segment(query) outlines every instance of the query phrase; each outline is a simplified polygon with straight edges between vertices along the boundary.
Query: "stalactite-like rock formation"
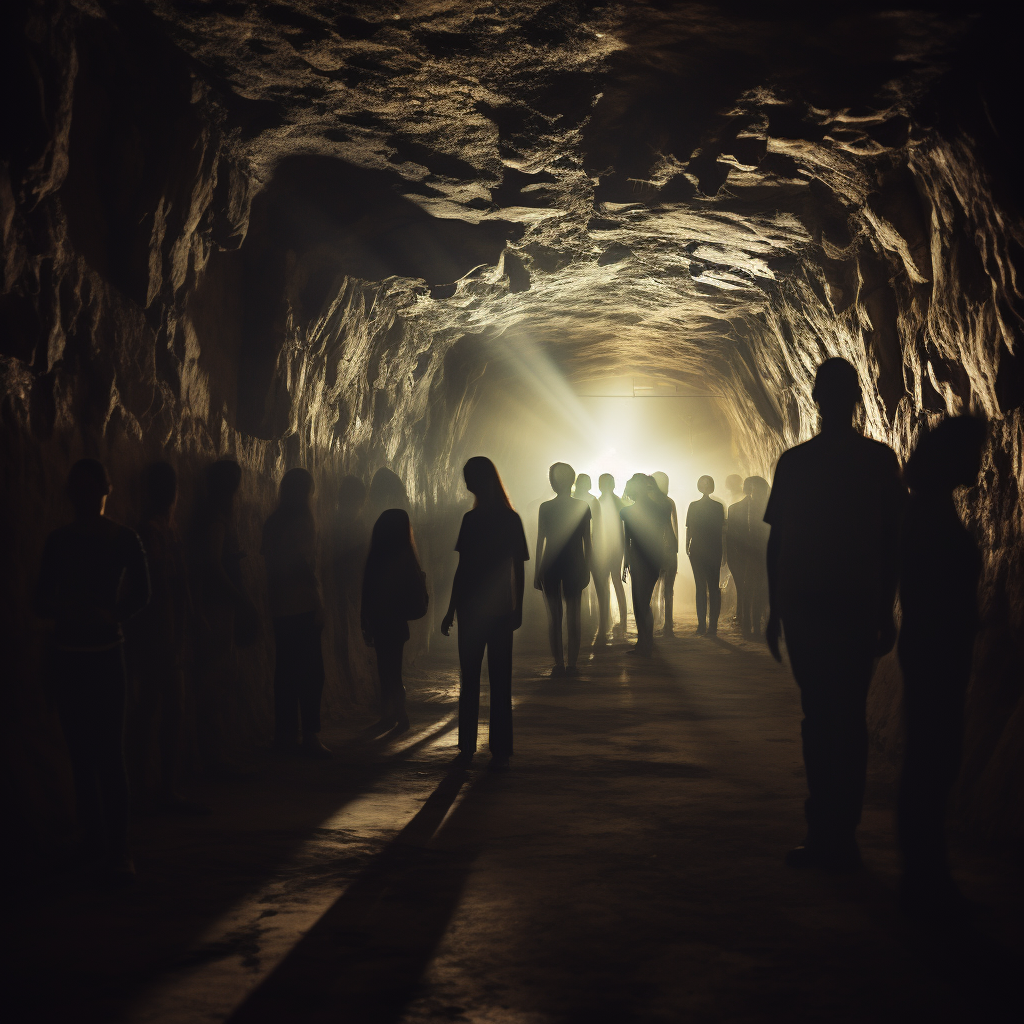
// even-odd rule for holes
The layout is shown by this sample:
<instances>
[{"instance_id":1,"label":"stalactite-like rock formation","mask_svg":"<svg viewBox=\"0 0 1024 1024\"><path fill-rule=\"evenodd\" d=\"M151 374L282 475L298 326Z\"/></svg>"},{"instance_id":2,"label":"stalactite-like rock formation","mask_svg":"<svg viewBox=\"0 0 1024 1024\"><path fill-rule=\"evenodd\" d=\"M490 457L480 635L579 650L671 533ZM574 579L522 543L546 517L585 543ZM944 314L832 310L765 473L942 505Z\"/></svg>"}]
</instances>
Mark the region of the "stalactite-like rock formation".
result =
<instances>
[{"instance_id":1,"label":"stalactite-like rock formation","mask_svg":"<svg viewBox=\"0 0 1024 1024\"><path fill-rule=\"evenodd\" d=\"M18 680L31 677L34 661L26 601L43 534L61 518L60 483L72 459L100 455L115 473L114 513L132 521L131 480L144 460L172 453L182 470L185 508L200 466L230 452L246 467L242 528L254 537L281 468L300 462L317 470L325 522L337 473L389 465L404 476L423 521L440 518L452 493L468 412L488 382L490 354L531 340L575 382L633 371L719 393L749 470L768 475L779 452L815 429L810 379L821 358L840 353L857 365L866 395L864 429L906 455L922 422L970 408L993 421L982 484L963 497L964 514L985 545L984 618L972 702L964 802L987 828L1018 830L1024 798L1016 766L1024 744L1021 408L1024 396L1020 273L1024 240L1012 148L1021 131L1011 35L995 16L878 11L763 13L752 5L542 3L195 3L38 0L9 6L5 97L14 115L0 165L3 284L0 306L4 478L4 625ZM883 743L899 746L891 666L875 689L874 723ZM362 700L369 681L359 660L335 670L335 700ZM265 697L243 700L255 735ZM252 678L265 678L261 656L250 656Z\"/></svg>"}]
</instances>

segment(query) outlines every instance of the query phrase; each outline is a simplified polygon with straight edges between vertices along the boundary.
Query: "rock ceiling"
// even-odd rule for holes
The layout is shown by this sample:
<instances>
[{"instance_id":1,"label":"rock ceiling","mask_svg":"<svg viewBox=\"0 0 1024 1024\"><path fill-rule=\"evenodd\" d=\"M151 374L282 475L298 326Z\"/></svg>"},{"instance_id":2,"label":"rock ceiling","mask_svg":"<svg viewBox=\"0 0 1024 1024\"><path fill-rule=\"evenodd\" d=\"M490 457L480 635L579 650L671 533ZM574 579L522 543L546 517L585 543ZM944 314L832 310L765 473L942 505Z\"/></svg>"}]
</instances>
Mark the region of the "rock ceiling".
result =
<instances>
[{"instance_id":1,"label":"rock ceiling","mask_svg":"<svg viewBox=\"0 0 1024 1024\"><path fill-rule=\"evenodd\" d=\"M255 178L267 186L284 161L293 163L293 191L324 191L323 163L352 203L370 179L402 208L378 214L365 210L339 266L355 278L389 277L403 318L436 339L484 332L540 342L574 380L637 370L750 398L739 415L750 435L791 440L811 422L807 374L824 353L843 353L857 363L869 392L868 429L884 436L918 409L974 405L997 412L995 349L1013 350L1016 295L1005 233L996 230L968 138L939 134L928 113L972 27L969 17L907 11L763 18L758 5L408 2L404 3L154 3L151 13L216 93ZM988 221L973 230L990 295L967 311L945 271L966 223L979 216ZM459 238L408 230L412 205L432 224L466 224Z\"/></svg>"}]
</instances>

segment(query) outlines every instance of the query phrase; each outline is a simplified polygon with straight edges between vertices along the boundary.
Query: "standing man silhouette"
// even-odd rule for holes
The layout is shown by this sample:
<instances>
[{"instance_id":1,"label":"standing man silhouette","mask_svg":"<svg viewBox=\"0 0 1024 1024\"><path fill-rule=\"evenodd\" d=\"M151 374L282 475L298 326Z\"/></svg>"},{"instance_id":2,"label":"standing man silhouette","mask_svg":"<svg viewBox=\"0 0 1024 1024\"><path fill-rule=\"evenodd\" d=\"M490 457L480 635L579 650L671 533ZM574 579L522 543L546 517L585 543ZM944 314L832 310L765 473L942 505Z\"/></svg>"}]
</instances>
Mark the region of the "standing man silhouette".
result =
<instances>
[{"instance_id":1,"label":"standing man silhouette","mask_svg":"<svg viewBox=\"0 0 1024 1024\"><path fill-rule=\"evenodd\" d=\"M600 632L601 610L600 596L596 589L596 577L594 589L588 584L584 591L584 598L581 602L583 626L589 636L593 629L594 635L593 646L599 648L604 646L605 641ZM597 496L591 493L592 480L588 474L581 473L577 477L572 493L573 497L587 502L591 511L591 542L593 547L599 528L601 510ZM597 601L597 613L598 627L594 629L595 597Z\"/></svg>"},{"instance_id":2,"label":"standing man silhouette","mask_svg":"<svg viewBox=\"0 0 1024 1024\"><path fill-rule=\"evenodd\" d=\"M723 552L724 506L710 497L715 487L714 479L707 474L699 478L697 486L703 497L689 505L686 520L686 551L690 559L696 586L696 601L698 621L697 635L716 636L721 607L720 577Z\"/></svg>"},{"instance_id":3,"label":"standing man silhouette","mask_svg":"<svg viewBox=\"0 0 1024 1024\"><path fill-rule=\"evenodd\" d=\"M766 638L772 654L779 661L780 624L784 626L791 667L801 694L803 753L809 794L805 806L807 831L804 844L789 852L786 863L793 867L815 866L852 871L861 865L855 833L860 820L865 784L867 756L866 699L876 659L893 648L897 634L893 619L900 524L905 495L896 454L887 446L862 436L851 426L855 407L862 397L856 369L842 358L831 358L819 365L812 394L821 414L820 434L780 456L764 519L771 527L767 553L770 607Z\"/></svg>"},{"instance_id":4,"label":"standing man silhouette","mask_svg":"<svg viewBox=\"0 0 1024 1024\"><path fill-rule=\"evenodd\" d=\"M747 486L741 485L746 496L740 500L732 502L729 506L726 524L726 561L735 586L736 598L736 621L743 636L748 636L752 631L749 583L751 554L751 491ZM731 476L729 480L739 479Z\"/></svg>"},{"instance_id":5,"label":"standing man silhouette","mask_svg":"<svg viewBox=\"0 0 1024 1024\"><path fill-rule=\"evenodd\" d=\"M601 493L599 500L600 514L595 520L597 524L594 534L595 579L601 616L599 625L598 640L603 643L607 640L610 624L610 610L609 577L614 588L619 612L619 621L612 633L614 640L624 640L627 620L627 602L621 577L624 552L623 524L620 514L624 506L624 501L614 493L615 481L611 474L602 474L598 481Z\"/></svg>"},{"instance_id":6,"label":"standing man silhouette","mask_svg":"<svg viewBox=\"0 0 1024 1024\"><path fill-rule=\"evenodd\" d=\"M671 530L666 535L665 554L661 576L663 607L664 611L662 633L663 638L670 639L674 637L674 584L678 569L678 518L676 504L668 495L669 479L664 472L656 472L651 475L658 487L658 495L669 512Z\"/></svg>"}]
</instances>

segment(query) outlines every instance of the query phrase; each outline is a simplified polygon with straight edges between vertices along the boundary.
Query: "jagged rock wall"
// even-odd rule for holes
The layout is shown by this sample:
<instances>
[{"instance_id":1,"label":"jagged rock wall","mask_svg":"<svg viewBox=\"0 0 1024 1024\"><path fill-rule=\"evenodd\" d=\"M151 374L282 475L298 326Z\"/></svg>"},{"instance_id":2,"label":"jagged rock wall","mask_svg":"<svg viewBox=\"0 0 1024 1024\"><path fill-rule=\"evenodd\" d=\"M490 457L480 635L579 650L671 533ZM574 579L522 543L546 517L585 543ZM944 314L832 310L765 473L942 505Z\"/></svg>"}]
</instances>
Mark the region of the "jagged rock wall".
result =
<instances>
[{"instance_id":1,"label":"jagged rock wall","mask_svg":"<svg viewBox=\"0 0 1024 1024\"><path fill-rule=\"evenodd\" d=\"M985 545L984 623L972 700L964 805L988 828L1017 830L1024 801L1016 765L1024 738L1021 553L1021 218L1011 143L1023 128L1015 94L1013 36L994 16L847 9L810 18L781 5L768 20L752 5L541 3L262 4L42 2L13 5L7 69L20 127L7 138L0 195L4 236L3 395L8 636L24 680L32 660L24 595L44 531L60 520L59 483L73 457L97 453L115 472L114 513L131 522L131 481L143 460L171 452L182 470L185 498L203 462L230 451L247 467L241 528L252 546L281 469L301 462L318 473L321 521L329 524L335 476L390 465L406 480L430 558L442 565L465 426L475 395L492 384L494 351L543 351L572 382L637 372L720 394L749 471L769 474L778 452L815 429L809 382L821 357L840 353L857 365L865 392L864 429L906 455L921 423L943 413L976 408L994 422L982 483L963 497L964 514ZM876 735L898 753L898 679L884 664L871 708ZM334 701L368 699L366 661L333 669ZM250 736L261 728L266 698L239 693ZM263 653L251 655L247 685L265 695L267 668Z\"/></svg>"}]
</instances>

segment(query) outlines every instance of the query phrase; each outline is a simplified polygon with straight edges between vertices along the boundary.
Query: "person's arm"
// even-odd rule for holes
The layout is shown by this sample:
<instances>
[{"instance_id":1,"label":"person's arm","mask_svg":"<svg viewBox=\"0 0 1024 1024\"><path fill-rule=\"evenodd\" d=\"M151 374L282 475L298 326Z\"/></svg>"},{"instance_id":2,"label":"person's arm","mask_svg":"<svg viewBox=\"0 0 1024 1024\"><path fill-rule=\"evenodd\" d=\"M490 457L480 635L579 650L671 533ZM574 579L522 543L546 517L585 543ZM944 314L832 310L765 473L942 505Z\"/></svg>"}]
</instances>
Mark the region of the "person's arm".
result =
<instances>
[{"instance_id":1,"label":"person's arm","mask_svg":"<svg viewBox=\"0 0 1024 1024\"><path fill-rule=\"evenodd\" d=\"M673 552L678 552L679 548L679 528L677 507L675 502L670 499L670 519L674 545Z\"/></svg>"},{"instance_id":2,"label":"person's arm","mask_svg":"<svg viewBox=\"0 0 1024 1024\"><path fill-rule=\"evenodd\" d=\"M151 595L150 579L146 557L141 541L136 533L125 530L124 547L125 571L118 597L115 612L118 623L125 622L148 605Z\"/></svg>"},{"instance_id":3,"label":"person's arm","mask_svg":"<svg viewBox=\"0 0 1024 1024\"><path fill-rule=\"evenodd\" d=\"M779 528L772 526L769 533L766 558L767 564L769 607L766 635L767 644L774 659L778 662L782 661L779 645L781 631L779 611L778 592L779 567L781 547L781 538Z\"/></svg>"},{"instance_id":4,"label":"person's arm","mask_svg":"<svg viewBox=\"0 0 1024 1024\"><path fill-rule=\"evenodd\" d=\"M448 608L441 624L441 631L444 636L449 636L451 627L455 620L457 599L460 588L460 575L462 566L460 554L460 560L453 580Z\"/></svg>"},{"instance_id":5,"label":"person's arm","mask_svg":"<svg viewBox=\"0 0 1024 1024\"><path fill-rule=\"evenodd\" d=\"M586 517L586 527L583 532L584 559L589 573L592 573L594 569L592 535L591 531L593 522L592 514L588 506Z\"/></svg>"},{"instance_id":6,"label":"person's arm","mask_svg":"<svg viewBox=\"0 0 1024 1024\"><path fill-rule=\"evenodd\" d=\"M536 590L543 590L541 567L543 563L546 540L546 532L544 524L544 520L543 505L538 512L538 531L537 540L535 548L535 567L534 586Z\"/></svg>"},{"instance_id":7,"label":"person's arm","mask_svg":"<svg viewBox=\"0 0 1024 1024\"><path fill-rule=\"evenodd\" d=\"M630 567L630 558L632 543L632 535L628 524L624 518L622 518L623 538L623 553L622 582L626 582L627 573Z\"/></svg>"}]
</instances>

